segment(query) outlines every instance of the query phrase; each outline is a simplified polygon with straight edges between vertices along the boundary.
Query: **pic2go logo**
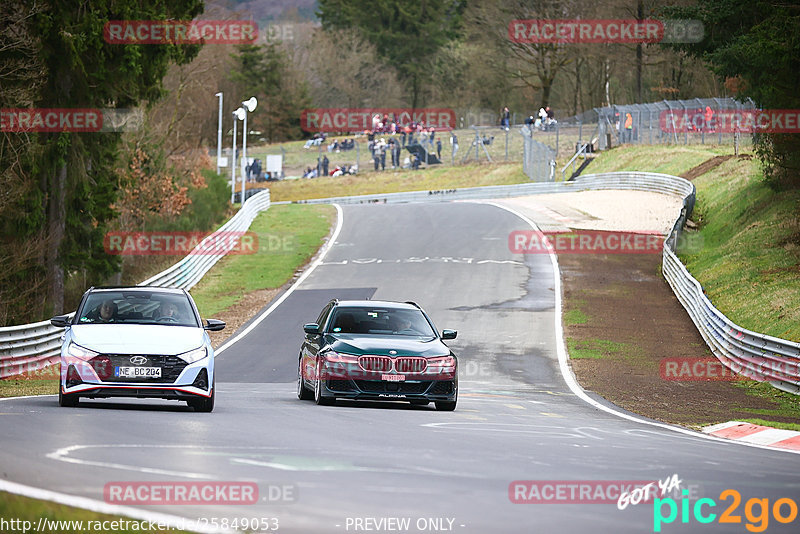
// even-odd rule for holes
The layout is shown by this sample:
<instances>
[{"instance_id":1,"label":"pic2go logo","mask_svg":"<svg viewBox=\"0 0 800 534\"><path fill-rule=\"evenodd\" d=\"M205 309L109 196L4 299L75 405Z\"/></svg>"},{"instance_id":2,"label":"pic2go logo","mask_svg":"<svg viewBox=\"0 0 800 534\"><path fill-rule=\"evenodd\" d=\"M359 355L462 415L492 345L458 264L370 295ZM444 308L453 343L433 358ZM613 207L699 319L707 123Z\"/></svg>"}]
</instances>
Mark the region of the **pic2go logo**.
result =
<instances>
[{"instance_id":1,"label":"pic2go logo","mask_svg":"<svg viewBox=\"0 0 800 534\"><path fill-rule=\"evenodd\" d=\"M744 504L744 514L748 522L744 527L750 532L764 532L769 526L770 511L776 521L785 524L790 523L797 518L798 510L796 502L789 498L782 498L774 501L771 510L769 499L765 498L751 498ZM678 517L678 503L672 498L656 498L653 503L653 532L661 532L663 524L673 523ZM741 494L736 490L728 489L721 492L719 497L721 501L732 499L731 503L719 517L718 523L741 524L743 518L735 513L742 500ZM718 505L712 498L700 498L691 507L691 514L698 523L705 524L712 523L717 519L717 515L711 511ZM688 490L683 490L680 508L680 522L687 525L691 520L690 515L690 506L688 498Z\"/></svg>"}]
</instances>

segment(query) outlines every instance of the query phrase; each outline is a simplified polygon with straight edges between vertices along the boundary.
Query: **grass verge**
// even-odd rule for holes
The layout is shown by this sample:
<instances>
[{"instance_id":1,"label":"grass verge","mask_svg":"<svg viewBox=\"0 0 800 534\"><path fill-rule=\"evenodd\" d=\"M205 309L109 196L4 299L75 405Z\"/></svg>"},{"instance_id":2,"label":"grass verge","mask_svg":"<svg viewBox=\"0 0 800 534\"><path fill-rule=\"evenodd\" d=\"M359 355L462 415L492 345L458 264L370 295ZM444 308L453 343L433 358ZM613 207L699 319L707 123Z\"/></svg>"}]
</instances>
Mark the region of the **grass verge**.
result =
<instances>
[{"instance_id":1,"label":"grass verge","mask_svg":"<svg viewBox=\"0 0 800 534\"><path fill-rule=\"evenodd\" d=\"M294 201L310 199L371 194L380 194L407 191L444 190L458 188L525 183L530 182L518 161L514 163L472 164L454 167L439 166L417 171L389 171L377 173L308 179L288 180L270 183L271 201Z\"/></svg>"},{"instance_id":2,"label":"grass verge","mask_svg":"<svg viewBox=\"0 0 800 534\"><path fill-rule=\"evenodd\" d=\"M0 380L0 398L9 397L58 394L58 375L59 364L52 366L54 378L36 378L36 373L27 373Z\"/></svg>"},{"instance_id":3,"label":"grass verge","mask_svg":"<svg viewBox=\"0 0 800 534\"><path fill-rule=\"evenodd\" d=\"M622 354L623 356L627 351L627 344L598 338L583 340L576 340L570 337L567 341L569 356L573 359L600 359Z\"/></svg>"},{"instance_id":4,"label":"grass verge","mask_svg":"<svg viewBox=\"0 0 800 534\"><path fill-rule=\"evenodd\" d=\"M682 145L676 146L650 145L648 146L625 146L617 147L602 153L587 167L583 174L623 171L643 171L679 175L715 156L733 154L733 147L724 145Z\"/></svg>"},{"instance_id":5,"label":"grass verge","mask_svg":"<svg viewBox=\"0 0 800 534\"><path fill-rule=\"evenodd\" d=\"M278 288L290 280L293 274L313 257L322 244L336 215L335 207L326 205L276 205L258 216L248 230L258 236L257 252L253 254L230 255L221 260L190 292L204 317L212 316L236 304L246 293L262 289Z\"/></svg>"},{"instance_id":6,"label":"grass verge","mask_svg":"<svg viewBox=\"0 0 800 534\"><path fill-rule=\"evenodd\" d=\"M185 532L174 529L149 529L149 522L103 514L42 500L34 499L5 492L0 492L0 516L7 521L15 520L14 524L20 527L11 529L7 532L33 532L39 525L40 520L44 521L41 525L48 534L71 534L81 532L100 532L104 531L127 534L132 533L140 534L162 532L178 533ZM74 522L83 522L80 526Z\"/></svg>"},{"instance_id":7,"label":"grass verge","mask_svg":"<svg viewBox=\"0 0 800 534\"><path fill-rule=\"evenodd\" d=\"M741 419L744 421L762 425L791 430L796 430L800 431L800 424L784 422L775 422L774 418L779 417L790 417L797 418L800 414L800 406L798 403L798 396L777 389L767 383L748 380L734 381L734 384L738 387L743 388L748 395L771 400L778 407L774 409L750 409L749 411L763 416L763 418L755 418Z\"/></svg>"},{"instance_id":8,"label":"grass verge","mask_svg":"<svg viewBox=\"0 0 800 534\"><path fill-rule=\"evenodd\" d=\"M702 248L693 254L682 254L681 258L695 278L699 280L716 307L736 324L754 331L794 341L800 341L800 221L797 213L800 191L774 191L766 185L757 160L732 159L694 181L698 191L698 200L693 218L700 226L699 235Z\"/></svg>"},{"instance_id":9,"label":"grass verge","mask_svg":"<svg viewBox=\"0 0 800 534\"><path fill-rule=\"evenodd\" d=\"M750 330L800 342L800 281L797 275L800 270L800 220L795 209L800 201L800 192L775 192L765 185L758 160L746 158L733 158L693 180L699 195L692 219L700 225L692 242L702 246L680 256L694 277L698 279L717 308L737 324ZM642 146L616 148L600 155L585 172L595 173L631 170L657 172L680 175L716 156L732 154L732 146ZM748 422L785 429L800 430L800 425L775 420L775 418L797 418L800 411L798 396L783 392L765 383L745 380L733 383L748 395L773 402L775 409L747 409L763 418L743 418ZM567 340L571 358L604 358L604 351L596 343ZM577 304L565 301L565 324L581 324Z\"/></svg>"},{"instance_id":10,"label":"grass verge","mask_svg":"<svg viewBox=\"0 0 800 534\"><path fill-rule=\"evenodd\" d=\"M237 305L248 293L259 290L280 288L304 265L315 255L323 243L336 216L335 208L327 205L278 205L259 215L254 221L249 230L258 236L258 245L256 254L230 255L219 261L191 291L193 297L203 317L212 317ZM58 390L59 366L55 365L43 369L0 380L0 397L56 394Z\"/></svg>"}]
</instances>

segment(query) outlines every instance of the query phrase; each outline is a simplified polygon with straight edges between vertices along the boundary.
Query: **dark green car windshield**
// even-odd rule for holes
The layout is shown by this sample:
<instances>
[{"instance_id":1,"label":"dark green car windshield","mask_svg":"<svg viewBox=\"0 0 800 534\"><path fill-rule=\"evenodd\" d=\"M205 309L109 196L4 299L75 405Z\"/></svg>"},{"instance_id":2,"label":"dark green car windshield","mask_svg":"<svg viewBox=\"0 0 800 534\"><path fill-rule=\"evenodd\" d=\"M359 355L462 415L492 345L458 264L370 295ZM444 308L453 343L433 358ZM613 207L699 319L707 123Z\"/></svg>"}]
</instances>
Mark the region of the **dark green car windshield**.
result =
<instances>
[{"instance_id":1,"label":"dark green car windshield","mask_svg":"<svg viewBox=\"0 0 800 534\"><path fill-rule=\"evenodd\" d=\"M328 331L334 333L342 333L386 335L401 335L435 337L434 331L424 315L420 310L410 309L397 309L357 307L340 307L335 310L329 324Z\"/></svg>"}]
</instances>

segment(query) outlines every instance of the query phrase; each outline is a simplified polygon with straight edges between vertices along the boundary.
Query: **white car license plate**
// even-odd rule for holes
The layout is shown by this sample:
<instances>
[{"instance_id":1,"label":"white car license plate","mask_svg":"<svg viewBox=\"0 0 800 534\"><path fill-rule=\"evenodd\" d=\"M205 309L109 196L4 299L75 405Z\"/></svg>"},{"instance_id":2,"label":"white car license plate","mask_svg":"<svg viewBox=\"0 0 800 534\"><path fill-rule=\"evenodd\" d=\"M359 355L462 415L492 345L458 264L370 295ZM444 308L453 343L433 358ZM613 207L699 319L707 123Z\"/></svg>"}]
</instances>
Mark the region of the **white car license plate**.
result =
<instances>
[{"instance_id":1,"label":"white car license plate","mask_svg":"<svg viewBox=\"0 0 800 534\"><path fill-rule=\"evenodd\" d=\"M115 377L126 378L161 378L161 367L115 367Z\"/></svg>"},{"instance_id":2,"label":"white car license plate","mask_svg":"<svg viewBox=\"0 0 800 534\"><path fill-rule=\"evenodd\" d=\"M405 375L397 374L383 374L382 376L382 380L387 381L394 382L405 381Z\"/></svg>"}]
</instances>

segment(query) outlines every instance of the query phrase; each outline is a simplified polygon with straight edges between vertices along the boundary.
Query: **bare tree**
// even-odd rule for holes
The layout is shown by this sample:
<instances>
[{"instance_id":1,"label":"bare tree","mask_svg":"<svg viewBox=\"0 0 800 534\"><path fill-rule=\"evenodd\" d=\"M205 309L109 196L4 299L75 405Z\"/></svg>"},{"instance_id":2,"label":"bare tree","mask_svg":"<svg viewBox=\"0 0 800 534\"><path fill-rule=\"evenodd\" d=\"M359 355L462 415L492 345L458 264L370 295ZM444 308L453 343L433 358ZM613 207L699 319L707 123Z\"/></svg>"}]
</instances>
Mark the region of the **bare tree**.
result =
<instances>
[{"instance_id":1,"label":"bare tree","mask_svg":"<svg viewBox=\"0 0 800 534\"><path fill-rule=\"evenodd\" d=\"M358 36L356 30L339 30L325 31L320 28L313 35L307 45L308 70L307 74L313 102L319 107L390 107L402 105L404 101L402 87L398 82L395 70L380 60L374 46Z\"/></svg>"},{"instance_id":2,"label":"bare tree","mask_svg":"<svg viewBox=\"0 0 800 534\"><path fill-rule=\"evenodd\" d=\"M556 1L509 0L509 1L471 3L464 18L470 31L470 38L483 42L502 60L492 62L499 74L512 79L517 87L528 87L540 95L540 102L543 107L550 104L552 87L556 77L574 61L575 56L568 43L526 43L509 39L508 26L512 20L574 18L575 4L572 0Z\"/></svg>"}]
</instances>

